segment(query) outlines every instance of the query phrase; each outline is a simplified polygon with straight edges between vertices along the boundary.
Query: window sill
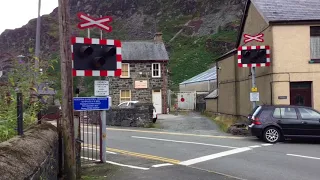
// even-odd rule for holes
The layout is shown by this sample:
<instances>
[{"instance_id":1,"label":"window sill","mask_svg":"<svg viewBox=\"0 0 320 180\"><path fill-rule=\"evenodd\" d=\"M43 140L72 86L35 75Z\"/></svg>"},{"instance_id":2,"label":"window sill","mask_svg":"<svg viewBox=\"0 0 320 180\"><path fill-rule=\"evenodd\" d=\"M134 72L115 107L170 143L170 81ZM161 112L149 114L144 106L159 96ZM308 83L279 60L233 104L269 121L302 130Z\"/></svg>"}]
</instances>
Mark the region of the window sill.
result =
<instances>
[{"instance_id":1,"label":"window sill","mask_svg":"<svg viewBox=\"0 0 320 180\"><path fill-rule=\"evenodd\" d=\"M130 79L132 77L119 77L122 79Z\"/></svg>"},{"instance_id":2,"label":"window sill","mask_svg":"<svg viewBox=\"0 0 320 180\"><path fill-rule=\"evenodd\" d=\"M316 64L320 63L320 59L311 59L309 62L309 64Z\"/></svg>"},{"instance_id":3,"label":"window sill","mask_svg":"<svg viewBox=\"0 0 320 180\"><path fill-rule=\"evenodd\" d=\"M152 78L161 78L161 76L152 76Z\"/></svg>"}]
</instances>

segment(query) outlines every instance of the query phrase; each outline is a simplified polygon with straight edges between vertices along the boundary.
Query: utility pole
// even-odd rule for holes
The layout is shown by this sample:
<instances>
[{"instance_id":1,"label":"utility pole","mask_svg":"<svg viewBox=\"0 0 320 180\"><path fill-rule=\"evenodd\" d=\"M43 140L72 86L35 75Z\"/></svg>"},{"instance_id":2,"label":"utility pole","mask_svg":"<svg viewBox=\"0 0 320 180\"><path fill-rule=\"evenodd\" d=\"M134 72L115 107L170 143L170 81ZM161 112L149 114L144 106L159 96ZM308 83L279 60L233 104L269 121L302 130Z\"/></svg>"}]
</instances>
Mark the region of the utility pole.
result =
<instances>
[{"instance_id":1,"label":"utility pole","mask_svg":"<svg viewBox=\"0 0 320 180\"><path fill-rule=\"evenodd\" d=\"M41 24L41 15L40 17L41 9L41 0L38 0L38 12L37 23L36 36L36 40L35 55L36 59L35 64L35 69L38 70L39 68L39 64L40 48L40 42L41 28L40 30ZM37 74L39 73L37 72L36 72Z\"/></svg>"},{"instance_id":2,"label":"utility pole","mask_svg":"<svg viewBox=\"0 0 320 180\"><path fill-rule=\"evenodd\" d=\"M61 77L62 99L62 108L61 126L63 141L64 167L65 179L72 180L76 180L76 165L75 146L75 142L73 112L73 84L71 52L70 29L70 9L69 0L58 0L59 4L58 11L59 9L59 23L60 45L61 69Z\"/></svg>"}]
</instances>

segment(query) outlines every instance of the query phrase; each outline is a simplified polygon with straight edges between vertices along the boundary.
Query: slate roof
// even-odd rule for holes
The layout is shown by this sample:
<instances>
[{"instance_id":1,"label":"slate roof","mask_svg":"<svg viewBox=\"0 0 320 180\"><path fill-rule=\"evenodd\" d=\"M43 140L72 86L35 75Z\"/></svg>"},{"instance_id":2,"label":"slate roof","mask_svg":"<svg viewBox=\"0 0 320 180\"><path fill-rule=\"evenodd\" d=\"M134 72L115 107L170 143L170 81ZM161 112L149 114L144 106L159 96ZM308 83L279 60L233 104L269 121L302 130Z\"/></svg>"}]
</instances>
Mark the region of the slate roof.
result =
<instances>
[{"instance_id":1,"label":"slate roof","mask_svg":"<svg viewBox=\"0 0 320 180\"><path fill-rule=\"evenodd\" d=\"M285 21L300 21L319 20L320 22L320 0L250 0L257 9L264 17L268 22Z\"/></svg>"},{"instance_id":2,"label":"slate roof","mask_svg":"<svg viewBox=\"0 0 320 180\"><path fill-rule=\"evenodd\" d=\"M131 41L133 42L128 41L124 41L123 43L122 41L122 56L123 60L169 60L169 57L165 47L164 43L156 43L153 41Z\"/></svg>"},{"instance_id":3,"label":"slate roof","mask_svg":"<svg viewBox=\"0 0 320 180\"><path fill-rule=\"evenodd\" d=\"M206 81L215 80L217 79L216 68L217 67L214 67L210 69L189 79L181 83L180 84L180 85L193 83L197 82L201 82Z\"/></svg>"}]
</instances>

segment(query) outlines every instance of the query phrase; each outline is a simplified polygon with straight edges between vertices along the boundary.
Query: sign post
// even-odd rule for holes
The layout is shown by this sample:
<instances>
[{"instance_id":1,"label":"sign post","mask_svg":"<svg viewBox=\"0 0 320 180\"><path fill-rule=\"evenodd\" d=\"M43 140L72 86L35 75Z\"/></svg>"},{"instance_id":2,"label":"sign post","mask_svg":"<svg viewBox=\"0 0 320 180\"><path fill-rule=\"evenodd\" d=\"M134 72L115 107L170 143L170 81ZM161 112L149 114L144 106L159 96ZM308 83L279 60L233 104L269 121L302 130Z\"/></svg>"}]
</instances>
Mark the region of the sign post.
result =
<instances>
[{"instance_id":1,"label":"sign post","mask_svg":"<svg viewBox=\"0 0 320 180\"><path fill-rule=\"evenodd\" d=\"M252 89L256 88L256 82L255 78L256 74L256 68L254 67L251 68L252 80ZM253 100L255 99L251 99L253 108L254 110L256 106L256 101Z\"/></svg>"},{"instance_id":2,"label":"sign post","mask_svg":"<svg viewBox=\"0 0 320 180\"><path fill-rule=\"evenodd\" d=\"M106 110L102 110L101 113L101 125L100 134L101 138L100 154L101 162L104 163L106 162L106 145L107 147L106 140L106 120L107 112ZM97 80L95 81L94 92L95 96L109 96L109 82L105 80Z\"/></svg>"},{"instance_id":3,"label":"sign post","mask_svg":"<svg viewBox=\"0 0 320 180\"><path fill-rule=\"evenodd\" d=\"M95 38L71 37L72 49L72 55L73 67L72 72L73 76L96 76L100 77L113 76L121 76L122 68L121 40L102 39L102 31L111 32L113 28L108 24L112 21L112 17L108 16L97 18L92 17L84 13L80 13L76 14L81 21L78 25L78 29L87 29L95 27L100 28L100 39ZM111 105L111 99L109 96L109 82L104 80L96 80L94 88L94 97L78 98L74 98L74 110L79 111L90 111L97 110L101 112L100 131L100 159L104 164L106 161L106 126L107 110L109 110Z\"/></svg>"}]
</instances>

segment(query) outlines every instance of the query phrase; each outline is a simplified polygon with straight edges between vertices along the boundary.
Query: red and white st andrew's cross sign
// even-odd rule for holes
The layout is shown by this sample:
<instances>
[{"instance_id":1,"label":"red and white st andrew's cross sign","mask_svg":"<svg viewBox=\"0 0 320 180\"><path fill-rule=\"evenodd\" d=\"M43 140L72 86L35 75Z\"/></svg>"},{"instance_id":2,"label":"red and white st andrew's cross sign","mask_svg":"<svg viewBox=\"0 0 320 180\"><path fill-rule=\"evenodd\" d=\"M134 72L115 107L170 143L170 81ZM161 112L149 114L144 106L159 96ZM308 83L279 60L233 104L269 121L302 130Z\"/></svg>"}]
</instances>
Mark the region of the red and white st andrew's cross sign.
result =
<instances>
[{"instance_id":1,"label":"red and white st andrew's cross sign","mask_svg":"<svg viewBox=\"0 0 320 180\"><path fill-rule=\"evenodd\" d=\"M84 20L84 22L79 23L78 26L79 29L84 29L88 28L97 27L108 32L110 32L112 31L112 27L107 24L110 22L112 22L112 17L108 16L107 16L100 18L94 18L89 16L81 12L77 14L77 15L79 19Z\"/></svg>"},{"instance_id":2,"label":"red and white st andrew's cross sign","mask_svg":"<svg viewBox=\"0 0 320 180\"><path fill-rule=\"evenodd\" d=\"M244 34L244 39L245 37L244 42L245 43L247 43L252 41L263 42L264 42L264 38L263 40L264 34L261 33L257 35L253 35L253 36L248 34Z\"/></svg>"}]
</instances>

